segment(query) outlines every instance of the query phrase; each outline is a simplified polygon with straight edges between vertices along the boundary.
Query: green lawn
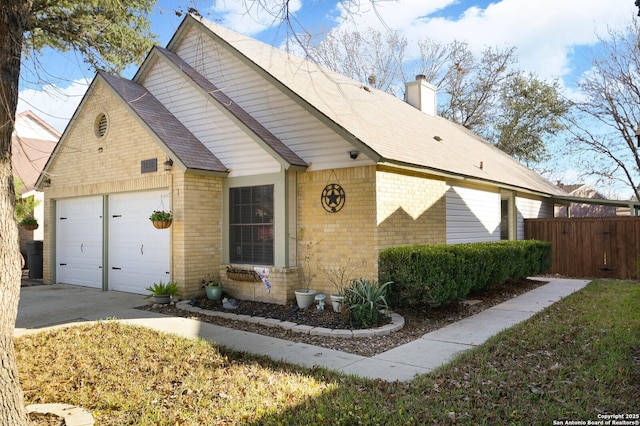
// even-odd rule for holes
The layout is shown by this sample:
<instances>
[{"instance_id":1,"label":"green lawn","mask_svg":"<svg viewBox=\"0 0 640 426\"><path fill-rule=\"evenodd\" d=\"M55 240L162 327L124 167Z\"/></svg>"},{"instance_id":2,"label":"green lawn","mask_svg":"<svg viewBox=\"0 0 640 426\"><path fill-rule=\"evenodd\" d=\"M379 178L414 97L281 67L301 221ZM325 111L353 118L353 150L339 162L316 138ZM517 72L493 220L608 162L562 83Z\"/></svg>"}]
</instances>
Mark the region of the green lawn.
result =
<instances>
[{"instance_id":1,"label":"green lawn","mask_svg":"<svg viewBox=\"0 0 640 426\"><path fill-rule=\"evenodd\" d=\"M598 414L631 414L640 412L640 286L638 282L598 280L518 326L508 330L435 372L406 383L389 383L349 377L321 369L307 370L262 358L227 351L202 341L188 340L141 328L106 322L90 327L82 326L47 332L16 339L16 349L26 403L62 402L84 407L92 412L99 425L322 424L368 425L437 424L531 424L552 425L554 420L598 420Z\"/></svg>"}]
</instances>

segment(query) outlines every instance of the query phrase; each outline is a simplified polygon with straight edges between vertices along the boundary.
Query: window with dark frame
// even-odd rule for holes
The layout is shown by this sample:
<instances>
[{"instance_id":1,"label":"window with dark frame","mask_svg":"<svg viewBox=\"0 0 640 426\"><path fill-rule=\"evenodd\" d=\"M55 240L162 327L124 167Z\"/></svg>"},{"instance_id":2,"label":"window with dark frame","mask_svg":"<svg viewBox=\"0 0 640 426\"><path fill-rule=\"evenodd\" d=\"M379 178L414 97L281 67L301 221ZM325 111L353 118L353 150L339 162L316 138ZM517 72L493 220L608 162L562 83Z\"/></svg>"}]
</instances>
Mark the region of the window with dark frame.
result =
<instances>
[{"instance_id":1,"label":"window with dark frame","mask_svg":"<svg viewBox=\"0 0 640 426\"><path fill-rule=\"evenodd\" d=\"M230 261L234 263L268 265L274 265L274 229L273 206L273 185L262 185L258 186L231 188L229 193L230 215Z\"/></svg>"}]
</instances>

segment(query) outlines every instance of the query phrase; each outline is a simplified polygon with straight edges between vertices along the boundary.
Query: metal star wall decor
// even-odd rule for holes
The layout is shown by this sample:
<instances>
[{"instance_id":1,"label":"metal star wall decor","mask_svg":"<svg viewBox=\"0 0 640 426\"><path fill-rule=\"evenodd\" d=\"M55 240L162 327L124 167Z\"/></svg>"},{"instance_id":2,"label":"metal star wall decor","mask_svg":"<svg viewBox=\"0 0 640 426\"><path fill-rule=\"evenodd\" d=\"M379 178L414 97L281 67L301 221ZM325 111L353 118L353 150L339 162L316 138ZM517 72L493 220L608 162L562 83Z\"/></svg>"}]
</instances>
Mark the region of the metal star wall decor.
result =
<instances>
[{"instance_id":1,"label":"metal star wall decor","mask_svg":"<svg viewBox=\"0 0 640 426\"><path fill-rule=\"evenodd\" d=\"M322 192L321 198L321 202L323 207L326 211L331 213L335 213L341 210L345 204L346 196L345 192L342 187L338 184L328 184Z\"/></svg>"}]
</instances>

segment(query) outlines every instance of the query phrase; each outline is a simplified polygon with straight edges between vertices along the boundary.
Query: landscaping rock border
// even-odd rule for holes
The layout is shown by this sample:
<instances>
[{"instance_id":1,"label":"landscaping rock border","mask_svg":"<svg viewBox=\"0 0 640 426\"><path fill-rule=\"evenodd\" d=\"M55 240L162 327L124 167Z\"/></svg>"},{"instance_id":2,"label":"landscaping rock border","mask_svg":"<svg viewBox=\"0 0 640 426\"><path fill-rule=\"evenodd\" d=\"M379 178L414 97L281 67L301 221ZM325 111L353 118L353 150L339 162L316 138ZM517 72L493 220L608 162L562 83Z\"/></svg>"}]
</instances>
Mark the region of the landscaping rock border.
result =
<instances>
[{"instance_id":1,"label":"landscaping rock border","mask_svg":"<svg viewBox=\"0 0 640 426\"><path fill-rule=\"evenodd\" d=\"M342 338L364 338L388 335L403 328L405 324L405 320L401 315L391 312L390 315L391 323L376 328L355 330L341 329L332 329L321 327L314 327L276 319L237 314L226 312L214 311L192 306L189 301L181 301L176 303L176 308L193 313L201 315L212 316L232 320L236 320L263 325L269 327L277 327L299 333L317 336L335 337Z\"/></svg>"}]
</instances>

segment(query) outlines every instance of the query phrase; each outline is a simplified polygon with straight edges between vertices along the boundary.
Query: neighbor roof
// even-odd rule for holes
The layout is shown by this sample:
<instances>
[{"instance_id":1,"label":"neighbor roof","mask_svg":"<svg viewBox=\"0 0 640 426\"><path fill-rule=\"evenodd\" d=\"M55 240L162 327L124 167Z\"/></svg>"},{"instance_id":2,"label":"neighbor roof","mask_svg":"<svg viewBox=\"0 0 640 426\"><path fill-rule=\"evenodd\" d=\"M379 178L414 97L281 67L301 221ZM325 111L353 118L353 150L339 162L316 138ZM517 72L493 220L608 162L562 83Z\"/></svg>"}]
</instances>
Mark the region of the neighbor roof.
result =
<instances>
[{"instance_id":1,"label":"neighbor roof","mask_svg":"<svg viewBox=\"0 0 640 426\"><path fill-rule=\"evenodd\" d=\"M456 178L478 180L520 188L547 195L566 194L554 185L489 143L465 128L441 117L427 115L398 98L331 71L279 49L220 26L205 19L188 16L168 46L170 50L173 44L179 42L181 30L187 26L200 24L227 49L266 76L300 103L337 126L356 145L363 144L378 162L426 169Z\"/></svg>"},{"instance_id":2,"label":"neighbor roof","mask_svg":"<svg viewBox=\"0 0 640 426\"><path fill-rule=\"evenodd\" d=\"M37 180L57 142L60 137L60 133L31 111L26 111L16 115L16 125L11 139L12 149L12 157L11 157L14 174L23 182L24 186L20 191L24 193L34 189ZM20 123L29 120L42 129L47 138L23 136L18 130ZM39 133L29 134L36 137Z\"/></svg>"}]
</instances>

